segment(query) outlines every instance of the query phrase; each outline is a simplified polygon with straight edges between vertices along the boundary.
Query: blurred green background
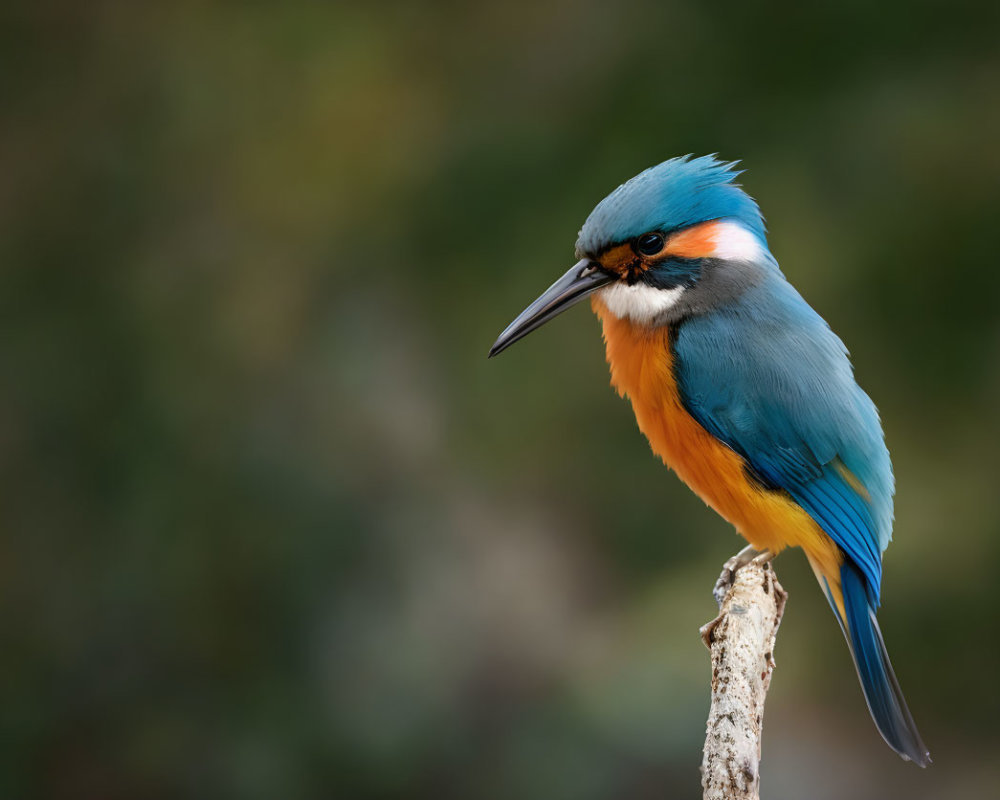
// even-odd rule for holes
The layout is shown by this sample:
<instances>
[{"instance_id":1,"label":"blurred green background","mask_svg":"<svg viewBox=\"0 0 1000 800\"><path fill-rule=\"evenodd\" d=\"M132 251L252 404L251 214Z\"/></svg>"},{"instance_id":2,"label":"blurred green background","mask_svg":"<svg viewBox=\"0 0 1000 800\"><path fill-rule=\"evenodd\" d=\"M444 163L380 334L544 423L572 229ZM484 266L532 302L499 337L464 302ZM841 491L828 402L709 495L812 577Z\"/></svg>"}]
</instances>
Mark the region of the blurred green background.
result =
<instances>
[{"instance_id":1,"label":"blurred green background","mask_svg":"<svg viewBox=\"0 0 1000 800\"><path fill-rule=\"evenodd\" d=\"M722 562L742 542L652 457L626 404L610 390L597 321L581 307L490 363L484 354L503 326L571 263L576 231L593 205L620 182L658 161L689 152L744 159L743 185L761 202L783 270L851 347L859 379L880 406L898 477L896 541L887 553L882 624L901 680L936 763L922 772L885 748L868 717L844 641L800 553L782 555L776 569L791 593L765 725L763 785L767 798L985 797L996 790L1000 707L998 437L1000 331L997 235L1000 208L1000 7L995 3L720 3L538 0L503 4L11 3L0 14L0 466L3 475L0 574L0 795L6 798L696 798L710 666L696 629L715 614L710 590Z\"/></svg>"}]
</instances>

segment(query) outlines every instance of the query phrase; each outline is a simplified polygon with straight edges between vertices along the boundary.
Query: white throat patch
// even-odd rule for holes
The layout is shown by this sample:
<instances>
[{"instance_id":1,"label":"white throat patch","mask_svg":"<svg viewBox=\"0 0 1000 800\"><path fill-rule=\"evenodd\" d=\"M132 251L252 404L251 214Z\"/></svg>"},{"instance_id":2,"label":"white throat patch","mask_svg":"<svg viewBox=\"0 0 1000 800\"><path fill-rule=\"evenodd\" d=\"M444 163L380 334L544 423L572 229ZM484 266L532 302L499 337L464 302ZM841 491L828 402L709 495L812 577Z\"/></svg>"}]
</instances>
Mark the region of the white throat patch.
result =
<instances>
[{"instance_id":1,"label":"white throat patch","mask_svg":"<svg viewBox=\"0 0 1000 800\"><path fill-rule=\"evenodd\" d=\"M638 283L630 286L619 281L599 290L599 296L610 312L620 319L629 319L635 323L648 324L675 305L685 290L684 286L670 289L661 289Z\"/></svg>"}]
</instances>

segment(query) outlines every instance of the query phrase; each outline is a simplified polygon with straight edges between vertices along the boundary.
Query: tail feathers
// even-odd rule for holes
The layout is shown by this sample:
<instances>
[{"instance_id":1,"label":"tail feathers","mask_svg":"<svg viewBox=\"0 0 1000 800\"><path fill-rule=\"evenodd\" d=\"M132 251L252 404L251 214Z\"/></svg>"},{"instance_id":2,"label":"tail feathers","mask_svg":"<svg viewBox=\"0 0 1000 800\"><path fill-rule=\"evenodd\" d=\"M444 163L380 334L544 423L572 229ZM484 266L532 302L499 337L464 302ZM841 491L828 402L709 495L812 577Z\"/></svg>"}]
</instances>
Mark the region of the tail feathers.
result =
<instances>
[{"instance_id":1,"label":"tail feathers","mask_svg":"<svg viewBox=\"0 0 1000 800\"><path fill-rule=\"evenodd\" d=\"M888 745L906 760L911 760L923 768L931 763L930 755L917 729L891 665L875 614L876 603L861 572L848 560L840 569L844 617L842 618L830 591L828 596L847 638L870 712L879 731Z\"/></svg>"}]
</instances>

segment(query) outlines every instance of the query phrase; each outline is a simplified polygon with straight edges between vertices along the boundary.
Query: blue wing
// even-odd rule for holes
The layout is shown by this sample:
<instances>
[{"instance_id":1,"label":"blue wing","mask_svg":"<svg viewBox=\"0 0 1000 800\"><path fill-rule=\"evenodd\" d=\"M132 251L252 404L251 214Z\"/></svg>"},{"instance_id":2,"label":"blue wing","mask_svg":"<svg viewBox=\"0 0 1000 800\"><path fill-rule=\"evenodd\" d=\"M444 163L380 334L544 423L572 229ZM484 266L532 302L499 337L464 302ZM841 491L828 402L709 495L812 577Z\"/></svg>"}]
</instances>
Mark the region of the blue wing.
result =
<instances>
[{"instance_id":1,"label":"blue wing","mask_svg":"<svg viewBox=\"0 0 1000 800\"><path fill-rule=\"evenodd\" d=\"M681 398L690 414L713 435L738 452L770 487L786 490L858 566L877 599L881 580L881 554L891 538L893 476L876 408L855 381L847 353L839 339L776 269L734 303L708 314L689 318L679 327L674 346L676 375Z\"/></svg>"}]
</instances>

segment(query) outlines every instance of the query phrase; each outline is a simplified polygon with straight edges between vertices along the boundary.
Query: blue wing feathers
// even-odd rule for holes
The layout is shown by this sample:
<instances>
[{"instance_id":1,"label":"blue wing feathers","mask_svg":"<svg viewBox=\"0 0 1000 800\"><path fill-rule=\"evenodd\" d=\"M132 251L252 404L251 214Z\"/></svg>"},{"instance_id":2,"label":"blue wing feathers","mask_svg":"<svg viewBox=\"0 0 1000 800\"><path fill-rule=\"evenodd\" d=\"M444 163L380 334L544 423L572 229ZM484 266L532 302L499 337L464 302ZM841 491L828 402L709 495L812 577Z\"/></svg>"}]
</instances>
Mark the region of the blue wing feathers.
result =
<instances>
[{"instance_id":1,"label":"blue wing feathers","mask_svg":"<svg viewBox=\"0 0 1000 800\"><path fill-rule=\"evenodd\" d=\"M864 574L876 594L876 602L881 579L881 554L877 548L874 534L874 522L865 502L834 469L826 468L822 477L807 484L794 487L788 491L798 503L803 506L838 543L845 552Z\"/></svg>"},{"instance_id":2,"label":"blue wing feathers","mask_svg":"<svg viewBox=\"0 0 1000 800\"><path fill-rule=\"evenodd\" d=\"M687 319L679 328L675 343L677 380L681 397L688 411L712 434L742 455L754 470L770 483L786 490L840 546L871 587L876 606L881 578L881 554L891 537L893 477L875 406L855 381L845 347L824 321L805 302L771 262L760 284L748 290L738 301L711 314ZM868 497L858 494L838 468L838 459L863 485Z\"/></svg>"}]
</instances>

